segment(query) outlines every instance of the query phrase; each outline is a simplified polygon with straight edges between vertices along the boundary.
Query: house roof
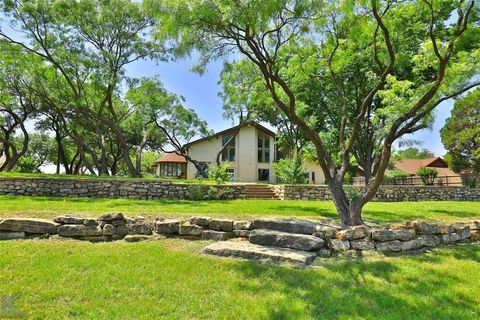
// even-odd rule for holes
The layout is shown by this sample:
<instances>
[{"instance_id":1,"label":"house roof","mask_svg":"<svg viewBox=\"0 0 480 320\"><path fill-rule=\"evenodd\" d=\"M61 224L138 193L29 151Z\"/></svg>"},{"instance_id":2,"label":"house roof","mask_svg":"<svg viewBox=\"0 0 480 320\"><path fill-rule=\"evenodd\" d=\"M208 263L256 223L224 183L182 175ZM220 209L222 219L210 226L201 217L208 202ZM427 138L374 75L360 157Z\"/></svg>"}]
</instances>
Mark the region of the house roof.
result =
<instances>
[{"instance_id":1,"label":"house roof","mask_svg":"<svg viewBox=\"0 0 480 320\"><path fill-rule=\"evenodd\" d=\"M232 127L216 133L212 135L198 139L189 143L185 144L184 147L187 148L192 145L197 143L211 139L228 133L236 130L239 126L242 127L250 125L253 126L260 131L270 136L275 137L275 132L272 131L256 122L252 121L243 124Z\"/></svg>"},{"instance_id":2,"label":"house roof","mask_svg":"<svg viewBox=\"0 0 480 320\"><path fill-rule=\"evenodd\" d=\"M445 161L440 157L434 157L426 159L405 159L399 160L394 162L394 167L402 171L411 175L415 175L418 170L422 167L428 167L435 168L439 175L456 175L456 173L449 169Z\"/></svg>"},{"instance_id":3,"label":"house roof","mask_svg":"<svg viewBox=\"0 0 480 320\"><path fill-rule=\"evenodd\" d=\"M173 152L169 153L167 153L163 155L160 159L155 162L156 163L163 163L167 162L180 163L187 163L187 161L185 157L177 154Z\"/></svg>"}]
</instances>

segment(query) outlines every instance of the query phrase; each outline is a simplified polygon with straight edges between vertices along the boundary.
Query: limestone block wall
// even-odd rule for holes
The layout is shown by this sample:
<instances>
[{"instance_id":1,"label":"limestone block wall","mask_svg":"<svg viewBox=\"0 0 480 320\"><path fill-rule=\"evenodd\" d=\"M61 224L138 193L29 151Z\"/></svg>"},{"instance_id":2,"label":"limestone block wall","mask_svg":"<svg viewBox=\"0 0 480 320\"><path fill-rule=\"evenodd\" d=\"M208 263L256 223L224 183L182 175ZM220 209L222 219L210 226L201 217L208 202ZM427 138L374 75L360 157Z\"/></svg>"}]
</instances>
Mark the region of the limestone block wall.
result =
<instances>
[{"instance_id":1,"label":"limestone block wall","mask_svg":"<svg viewBox=\"0 0 480 320\"><path fill-rule=\"evenodd\" d=\"M212 199L246 199L245 186L241 184L217 185L187 184L174 183L162 180L98 178L93 179L0 177L0 195L50 196L67 197L127 198L134 199L191 199L195 200ZM407 201L480 201L480 188L429 186L381 186L372 201L392 202ZM333 200L328 186L308 185L270 185L276 196L279 200L302 200L325 201ZM351 198L359 191L361 187L349 186L347 192Z\"/></svg>"},{"instance_id":2,"label":"limestone block wall","mask_svg":"<svg viewBox=\"0 0 480 320\"><path fill-rule=\"evenodd\" d=\"M69 215L59 216L52 220L28 218L10 218L0 219L0 240L6 240L36 238L46 239L53 236L59 239L66 238L94 242L122 240L133 242L145 240L160 240L166 237L174 237L191 240L202 240L225 241L237 237L236 241L247 241L262 245L296 249L302 251L316 252L316 255L324 257L343 253L373 250L383 252L402 252L456 243L468 243L480 240L480 221L476 220L443 225L418 221L410 221L402 225L380 226L370 227L366 225L344 228L333 221L322 221L287 219L257 219L250 221L198 216L187 219L174 219L135 217L127 217L120 213L103 214L97 219Z\"/></svg>"},{"instance_id":3,"label":"limestone block wall","mask_svg":"<svg viewBox=\"0 0 480 320\"><path fill-rule=\"evenodd\" d=\"M46 196L69 197L125 198L136 199L152 199L152 200L165 198L176 199L206 198L211 199L241 199L245 197L244 186L230 185L214 185L210 186L204 185L178 184L173 184L169 181L138 179L102 179L98 178L94 179L74 179L2 177L0 180L0 195Z\"/></svg>"},{"instance_id":4,"label":"limestone block wall","mask_svg":"<svg viewBox=\"0 0 480 320\"><path fill-rule=\"evenodd\" d=\"M480 188L454 187L430 186L381 186L372 201L390 202L413 201L480 201ZM321 201L332 200L332 194L327 186L307 186L303 185L299 186L293 185L275 185L271 187L279 199L286 200L304 200ZM349 186L346 191L350 196L354 196L360 189L360 187L354 186Z\"/></svg>"}]
</instances>

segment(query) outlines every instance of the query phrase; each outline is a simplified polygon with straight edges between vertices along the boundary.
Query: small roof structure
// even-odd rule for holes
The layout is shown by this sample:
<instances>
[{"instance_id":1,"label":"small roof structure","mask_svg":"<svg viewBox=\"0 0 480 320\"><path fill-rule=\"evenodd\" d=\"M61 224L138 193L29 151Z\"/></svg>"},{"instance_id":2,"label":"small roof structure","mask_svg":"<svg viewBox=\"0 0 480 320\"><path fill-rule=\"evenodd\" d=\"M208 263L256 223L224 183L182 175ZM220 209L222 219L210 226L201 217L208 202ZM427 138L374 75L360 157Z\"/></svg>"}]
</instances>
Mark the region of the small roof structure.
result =
<instances>
[{"instance_id":1,"label":"small roof structure","mask_svg":"<svg viewBox=\"0 0 480 320\"><path fill-rule=\"evenodd\" d=\"M173 152L169 152L171 153L166 153L159 159L154 163L187 163L187 161L185 157L177 154Z\"/></svg>"},{"instance_id":2,"label":"small roof structure","mask_svg":"<svg viewBox=\"0 0 480 320\"><path fill-rule=\"evenodd\" d=\"M450 169L449 170L447 163L440 157L434 157L426 159L405 159L399 160L394 162L394 167L402 171L411 175L416 175L417 171L422 167L426 167L435 168L439 175L446 175L451 176L457 174Z\"/></svg>"}]
</instances>

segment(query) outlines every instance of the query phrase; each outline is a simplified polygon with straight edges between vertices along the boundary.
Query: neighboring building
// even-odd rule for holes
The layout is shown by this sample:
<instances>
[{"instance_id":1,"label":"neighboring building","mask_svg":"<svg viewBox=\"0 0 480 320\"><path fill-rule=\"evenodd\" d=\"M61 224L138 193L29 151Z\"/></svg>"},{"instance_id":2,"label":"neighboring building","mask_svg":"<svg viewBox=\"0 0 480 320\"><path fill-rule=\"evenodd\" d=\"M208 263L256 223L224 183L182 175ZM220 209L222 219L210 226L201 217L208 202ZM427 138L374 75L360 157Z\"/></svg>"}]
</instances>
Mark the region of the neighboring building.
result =
<instances>
[{"instance_id":1,"label":"neighboring building","mask_svg":"<svg viewBox=\"0 0 480 320\"><path fill-rule=\"evenodd\" d=\"M155 163L152 167L156 173L157 176L171 177L176 178L186 178L187 166L187 160L182 156L175 153L166 153L164 156L155 162Z\"/></svg>"},{"instance_id":2,"label":"neighboring building","mask_svg":"<svg viewBox=\"0 0 480 320\"><path fill-rule=\"evenodd\" d=\"M422 167L434 168L438 173L439 176L456 176L457 174L450 169L448 167L447 163L440 157L432 157L434 158L422 159L408 159L398 160L393 163L395 169L403 171L411 176L415 176L418 170Z\"/></svg>"},{"instance_id":3,"label":"neighboring building","mask_svg":"<svg viewBox=\"0 0 480 320\"><path fill-rule=\"evenodd\" d=\"M222 162L226 161L231 162L230 171L232 175L232 180L240 182L257 182L274 183L277 179L273 169L273 164L277 157L277 152L275 140L275 133L267 128L257 123L242 124L239 129L238 126L233 127L215 134L189 143L184 146L190 157L206 167L211 163L215 163L217 154L222 147L238 129L237 135L233 140L224 150L220 158ZM157 175L169 177L185 177L189 179L195 179L198 175L195 166L184 158L173 153L168 153L155 163ZM309 170L309 182L318 184L324 183L323 172L317 164L308 162L306 166Z\"/></svg>"}]
</instances>

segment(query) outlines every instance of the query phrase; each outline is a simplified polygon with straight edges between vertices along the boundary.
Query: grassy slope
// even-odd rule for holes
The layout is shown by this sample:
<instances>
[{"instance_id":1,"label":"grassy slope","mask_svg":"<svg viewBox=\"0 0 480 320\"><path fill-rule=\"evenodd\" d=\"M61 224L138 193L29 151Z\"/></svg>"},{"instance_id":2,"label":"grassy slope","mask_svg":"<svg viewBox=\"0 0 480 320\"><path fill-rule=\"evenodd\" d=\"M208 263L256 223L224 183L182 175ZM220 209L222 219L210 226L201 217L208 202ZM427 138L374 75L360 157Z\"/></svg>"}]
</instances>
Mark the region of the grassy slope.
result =
<instances>
[{"instance_id":1,"label":"grassy slope","mask_svg":"<svg viewBox=\"0 0 480 320\"><path fill-rule=\"evenodd\" d=\"M17 304L31 319L266 319L350 319L354 318L377 319L478 319L480 315L480 288L476 280L480 271L480 245L436 249L429 253L397 257L373 257L356 260L321 260L316 266L305 269L268 265L230 259L202 256L197 253L207 243L176 240L131 244L121 242L94 244L71 241L31 241L0 241L0 294L23 293Z\"/></svg>"},{"instance_id":2,"label":"grassy slope","mask_svg":"<svg viewBox=\"0 0 480 320\"><path fill-rule=\"evenodd\" d=\"M0 196L0 217L22 216L27 217L52 217L66 213L75 213L87 216L97 216L103 213L116 211L132 215L157 215L166 217L173 216L189 216L197 214L227 217L280 216L290 217L337 218L333 202L293 201L241 200L229 201L187 201L165 200L160 201L146 200L67 198L26 197ZM364 217L371 221L392 222L416 219L439 221L459 221L465 219L480 218L480 202L446 202L439 202L368 203L364 210Z\"/></svg>"}]
</instances>

